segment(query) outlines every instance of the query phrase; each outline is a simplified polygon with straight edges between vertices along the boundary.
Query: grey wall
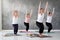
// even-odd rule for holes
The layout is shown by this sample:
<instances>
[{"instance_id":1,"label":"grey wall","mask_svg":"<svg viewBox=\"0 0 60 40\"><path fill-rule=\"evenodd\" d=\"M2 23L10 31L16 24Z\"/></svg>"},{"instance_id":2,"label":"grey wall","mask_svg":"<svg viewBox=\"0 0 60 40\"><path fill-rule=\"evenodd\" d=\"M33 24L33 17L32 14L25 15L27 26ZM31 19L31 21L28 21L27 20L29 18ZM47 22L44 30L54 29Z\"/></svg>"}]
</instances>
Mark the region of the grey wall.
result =
<instances>
[{"instance_id":1,"label":"grey wall","mask_svg":"<svg viewBox=\"0 0 60 40\"><path fill-rule=\"evenodd\" d=\"M1 0L0 1L0 32L2 29L2 15L1 6L1 2L2 4Z\"/></svg>"},{"instance_id":2,"label":"grey wall","mask_svg":"<svg viewBox=\"0 0 60 40\"><path fill-rule=\"evenodd\" d=\"M2 17L3 25L2 24L3 27L1 28L6 29L13 29L12 24L11 26L12 18L12 11L16 9L17 10L19 11L19 29L25 29L25 27L23 23L24 23L24 16L26 9L28 9L32 7L33 7L33 13L31 19L30 25L30 29L38 29L38 28L35 23L35 21L37 18L37 13L38 7L40 0L3 0L3 4L2 8L3 6L2 10L3 8L2 13L2 15L3 19ZM59 5L60 1L60 0L42 0L42 6L40 6L44 8L45 6L46 1L50 2L49 3L48 9L52 10L53 7L55 7L55 13L53 17L52 23L53 25L53 29L60 29L60 3ZM47 29L47 27L45 25L45 29ZM45 18L46 20L46 15Z\"/></svg>"}]
</instances>

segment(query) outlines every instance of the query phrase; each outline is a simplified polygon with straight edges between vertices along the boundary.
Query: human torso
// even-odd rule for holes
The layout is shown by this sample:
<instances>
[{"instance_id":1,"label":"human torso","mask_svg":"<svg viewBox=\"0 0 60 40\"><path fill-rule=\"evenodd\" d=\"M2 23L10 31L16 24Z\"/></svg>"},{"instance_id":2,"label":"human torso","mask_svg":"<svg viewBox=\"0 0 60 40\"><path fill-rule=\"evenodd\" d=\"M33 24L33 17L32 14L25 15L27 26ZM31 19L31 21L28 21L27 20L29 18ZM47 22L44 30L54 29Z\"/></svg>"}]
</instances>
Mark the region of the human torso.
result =
<instances>
[{"instance_id":1,"label":"human torso","mask_svg":"<svg viewBox=\"0 0 60 40\"><path fill-rule=\"evenodd\" d=\"M18 17L13 16L12 20L12 24L18 24Z\"/></svg>"},{"instance_id":2,"label":"human torso","mask_svg":"<svg viewBox=\"0 0 60 40\"><path fill-rule=\"evenodd\" d=\"M52 16L48 16L47 14L47 18L46 22L51 23L52 21Z\"/></svg>"},{"instance_id":3,"label":"human torso","mask_svg":"<svg viewBox=\"0 0 60 40\"><path fill-rule=\"evenodd\" d=\"M38 14L37 21L42 23L44 18L44 13L42 14Z\"/></svg>"},{"instance_id":4,"label":"human torso","mask_svg":"<svg viewBox=\"0 0 60 40\"><path fill-rule=\"evenodd\" d=\"M30 22L30 17L25 17L25 22L28 23Z\"/></svg>"}]
</instances>

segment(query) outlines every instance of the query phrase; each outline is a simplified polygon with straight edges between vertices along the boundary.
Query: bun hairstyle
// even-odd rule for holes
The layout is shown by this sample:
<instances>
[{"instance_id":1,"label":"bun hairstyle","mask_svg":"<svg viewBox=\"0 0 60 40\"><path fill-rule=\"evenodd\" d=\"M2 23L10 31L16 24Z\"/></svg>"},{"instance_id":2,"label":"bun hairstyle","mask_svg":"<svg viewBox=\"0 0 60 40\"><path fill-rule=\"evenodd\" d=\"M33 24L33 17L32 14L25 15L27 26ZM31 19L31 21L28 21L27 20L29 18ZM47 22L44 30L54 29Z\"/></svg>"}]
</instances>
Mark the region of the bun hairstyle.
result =
<instances>
[{"instance_id":1,"label":"bun hairstyle","mask_svg":"<svg viewBox=\"0 0 60 40\"><path fill-rule=\"evenodd\" d=\"M50 11L48 14L52 14Z\"/></svg>"},{"instance_id":2,"label":"bun hairstyle","mask_svg":"<svg viewBox=\"0 0 60 40\"><path fill-rule=\"evenodd\" d=\"M44 8L40 8L40 12L44 12Z\"/></svg>"},{"instance_id":3,"label":"bun hairstyle","mask_svg":"<svg viewBox=\"0 0 60 40\"><path fill-rule=\"evenodd\" d=\"M16 11L15 9L14 13L18 13L17 9Z\"/></svg>"},{"instance_id":4,"label":"bun hairstyle","mask_svg":"<svg viewBox=\"0 0 60 40\"><path fill-rule=\"evenodd\" d=\"M40 10L45 10L42 8L40 8Z\"/></svg>"},{"instance_id":5,"label":"bun hairstyle","mask_svg":"<svg viewBox=\"0 0 60 40\"><path fill-rule=\"evenodd\" d=\"M30 15L29 11L27 14L28 15Z\"/></svg>"},{"instance_id":6,"label":"bun hairstyle","mask_svg":"<svg viewBox=\"0 0 60 40\"><path fill-rule=\"evenodd\" d=\"M13 11L13 16L18 16L18 11L16 10Z\"/></svg>"}]
</instances>

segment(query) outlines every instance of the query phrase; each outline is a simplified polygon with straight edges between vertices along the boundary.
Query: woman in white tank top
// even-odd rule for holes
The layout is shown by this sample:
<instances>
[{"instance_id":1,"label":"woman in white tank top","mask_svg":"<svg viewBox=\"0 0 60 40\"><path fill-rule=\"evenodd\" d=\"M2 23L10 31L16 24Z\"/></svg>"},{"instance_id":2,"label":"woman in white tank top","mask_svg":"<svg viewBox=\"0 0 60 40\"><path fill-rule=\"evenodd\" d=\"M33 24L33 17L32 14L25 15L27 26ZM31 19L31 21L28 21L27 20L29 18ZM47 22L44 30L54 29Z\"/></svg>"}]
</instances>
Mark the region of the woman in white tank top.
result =
<instances>
[{"instance_id":1,"label":"woman in white tank top","mask_svg":"<svg viewBox=\"0 0 60 40\"><path fill-rule=\"evenodd\" d=\"M37 21L42 23L44 18L44 13L42 13L42 15L38 13L38 16Z\"/></svg>"},{"instance_id":2,"label":"woman in white tank top","mask_svg":"<svg viewBox=\"0 0 60 40\"><path fill-rule=\"evenodd\" d=\"M12 24L14 28L14 34L17 35L18 29L18 11L16 9L13 13L12 22Z\"/></svg>"},{"instance_id":3,"label":"woman in white tank top","mask_svg":"<svg viewBox=\"0 0 60 40\"><path fill-rule=\"evenodd\" d=\"M28 32L29 28L29 24L32 13L32 9L31 8L31 12L26 11L25 19L24 24L26 27L26 32Z\"/></svg>"},{"instance_id":4,"label":"woman in white tank top","mask_svg":"<svg viewBox=\"0 0 60 40\"><path fill-rule=\"evenodd\" d=\"M40 9L41 4L41 0L40 2L38 12L38 17L37 18L36 25L38 26L39 30L39 36L42 37L46 35L43 35L44 27L43 23L44 17L44 13L46 12L48 4L48 2L46 2L46 6L45 9L41 8Z\"/></svg>"},{"instance_id":5,"label":"woman in white tank top","mask_svg":"<svg viewBox=\"0 0 60 40\"><path fill-rule=\"evenodd\" d=\"M53 12L51 12L47 11L47 17L46 24L48 28L48 34L50 32L52 28L52 23L51 25L52 19L52 17L54 13L55 8L53 8Z\"/></svg>"}]
</instances>

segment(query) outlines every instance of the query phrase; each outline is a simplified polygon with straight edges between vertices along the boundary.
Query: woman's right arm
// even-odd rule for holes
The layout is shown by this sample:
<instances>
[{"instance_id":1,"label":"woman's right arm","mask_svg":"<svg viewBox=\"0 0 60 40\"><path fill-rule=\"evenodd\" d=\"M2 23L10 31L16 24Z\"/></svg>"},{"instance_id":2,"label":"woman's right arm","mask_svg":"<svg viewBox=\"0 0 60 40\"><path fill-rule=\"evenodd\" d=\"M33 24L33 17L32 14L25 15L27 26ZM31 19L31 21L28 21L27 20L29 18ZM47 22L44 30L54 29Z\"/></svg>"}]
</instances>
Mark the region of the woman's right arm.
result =
<instances>
[{"instance_id":1,"label":"woman's right arm","mask_svg":"<svg viewBox=\"0 0 60 40\"><path fill-rule=\"evenodd\" d=\"M40 1L38 9L38 14L40 11L41 5L41 1Z\"/></svg>"},{"instance_id":2,"label":"woman's right arm","mask_svg":"<svg viewBox=\"0 0 60 40\"><path fill-rule=\"evenodd\" d=\"M53 8L52 15L54 15L55 8Z\"/></svg>"},{"instance_id":3,"label":"woman's right arm","mask_svg":"<svg viewBox=\"0 0 60 40\"><path fill-rule=\"evenodd\" d=\"M47 11L48 6L48 2L47 0L46 5L44 11L45 14Z\"/></svg>"},{"instance_id":4,"label":"woman's right arm","mask_svg":"<svg viewBox=\"0 0 60 40\"><path fill-rule=\"evenodd\" d=\"M26 9L25 17L26 19L27 14L27 10Z\"/></svg>"}]
</instances>

